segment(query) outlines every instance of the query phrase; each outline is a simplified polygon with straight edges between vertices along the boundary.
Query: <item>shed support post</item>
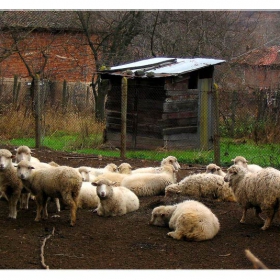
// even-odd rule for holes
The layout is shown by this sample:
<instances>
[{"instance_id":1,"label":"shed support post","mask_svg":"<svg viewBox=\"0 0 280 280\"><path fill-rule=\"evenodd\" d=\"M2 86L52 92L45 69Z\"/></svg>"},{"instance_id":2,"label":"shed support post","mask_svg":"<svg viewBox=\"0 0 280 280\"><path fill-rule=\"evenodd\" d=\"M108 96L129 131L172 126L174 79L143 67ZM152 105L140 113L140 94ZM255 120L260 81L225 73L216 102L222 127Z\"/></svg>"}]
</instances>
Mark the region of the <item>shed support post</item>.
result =
<instances>
[{"instance_id":1,"label":"shed support post","mask_svg":"<svg viewBox=\"0 0 280 280\"><path fill-rule=\"evenodd\" d=\"M201 82L200 87L200 113L199 111L200 117L200 149L203 150L207 150L208 148L208 109L209 111L208 104L208 96L209 86L208 79L201 79L200 82Z\"/></svg>"},{"instance_id":2,"label":"shed support post","mask_svg":"<svg viewBox=\"0 0 280 280\"><path fill-rule=\"evenodd\" d=\"M41 140L42 122L42 105L40 87L40 76L37 74L34 79L34 94L35 112L35 146L36 148L40 148L41 146Z\"/></svg>"},{"instance_id":3,"label":"shed support post","mask_svg":"<svg viewBox=\"0 0 280 280\"><path fill-rule=\"evenodd\" d=\"M213 138L214 154L214 163L220 166L220 142L219 123L219 93L217 84L214 83L213 90L213 103L214 121L213 134L214 134Z\"/></svg>"},{"instance_id":4,"label":"shed support post","mask_svg":"<svg viewBox=\"0 0 280 280\"><path fill-rule=\"evenodd\" d=\"M122 92L121 99L121 153L120 155L121 159L125 159L126 149L126 136L127 118L127 79L128 78L124 77L122 79L122 84L121 88Z\"/></svg>"}]
</instances>

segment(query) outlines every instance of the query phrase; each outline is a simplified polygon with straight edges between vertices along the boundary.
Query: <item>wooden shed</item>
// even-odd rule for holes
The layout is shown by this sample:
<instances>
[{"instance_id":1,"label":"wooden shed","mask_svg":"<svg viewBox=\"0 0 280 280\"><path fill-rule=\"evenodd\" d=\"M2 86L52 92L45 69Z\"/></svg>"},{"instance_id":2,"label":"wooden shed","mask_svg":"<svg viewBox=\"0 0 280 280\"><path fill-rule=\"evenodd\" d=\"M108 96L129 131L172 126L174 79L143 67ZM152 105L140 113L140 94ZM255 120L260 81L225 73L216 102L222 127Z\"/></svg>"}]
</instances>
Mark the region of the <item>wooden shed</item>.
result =
<instances>
[{"instance_id":1,"label":"wooden shed","mask_svg":"<svg viewBox=\"0 0 280 280\"><path fill-rule=\"evenodd\" d=\"M123 65L112 67L108 70L101 71L101 77L110 81L109 89L105 106L106 114L106 126L104 142L116 147L120 147L121 141L122 81L125 76L127 80L127 100L126 147L130 149L141 149L150 150L164 148L169 150L196 149L208 149L213 147L213 112L212 108L213 96L212 92L213 82L214 66L226 62L222 60L203 58L186 59L178 58L160 58L148 59Z\"/></svg>"}]
</instances>

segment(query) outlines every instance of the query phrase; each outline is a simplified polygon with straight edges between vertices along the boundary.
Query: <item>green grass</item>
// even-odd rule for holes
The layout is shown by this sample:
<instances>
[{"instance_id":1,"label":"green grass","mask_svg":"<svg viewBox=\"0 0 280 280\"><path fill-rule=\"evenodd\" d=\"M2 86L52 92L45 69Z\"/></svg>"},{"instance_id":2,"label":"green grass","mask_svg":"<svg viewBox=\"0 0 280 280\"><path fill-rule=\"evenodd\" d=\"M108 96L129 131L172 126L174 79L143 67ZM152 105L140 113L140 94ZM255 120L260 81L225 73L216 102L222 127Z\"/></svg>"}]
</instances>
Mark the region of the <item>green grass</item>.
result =
<instances>
[{"instance_id":1,"label":"green grass","mask_svg":"<svg viewBox=\"0 0 280 280\"><path fill-rule=\"evenodd\" d=\"M230 166L232 163L232 159L239 155L244 156L249 162L263 166L272 166L280 169L280 144L267 144L257 145L247 140L246 143L238 144L231 139L221 139L220 154L220 166ZM120 150L106 150L95 148L88 148L92 142L94 147L98 145L93 144L101 140L94 137L90 137L85 140L87 141L86 145L82 142L86 139L81 139L79 135L65 135L62 134L58 135L54 135L50 137L45 137L42 143L42 146L47 147L53 150L58 151L74 152L82 154L86 154L101 155L105 157L120 157ZM192 150L176 151L136 151L128 150L126 153L126 158L160 161L169 155L172 155L176 157L180 163L195 164L200 164L205 165L214 162L214 154L213 150L207 151ZM4 144L10 144L15 146L26 145L32 148L35 147L35 140L32 138L23 138L21 139L14 139L7 142Z\"/></svg>"}]
</instances>

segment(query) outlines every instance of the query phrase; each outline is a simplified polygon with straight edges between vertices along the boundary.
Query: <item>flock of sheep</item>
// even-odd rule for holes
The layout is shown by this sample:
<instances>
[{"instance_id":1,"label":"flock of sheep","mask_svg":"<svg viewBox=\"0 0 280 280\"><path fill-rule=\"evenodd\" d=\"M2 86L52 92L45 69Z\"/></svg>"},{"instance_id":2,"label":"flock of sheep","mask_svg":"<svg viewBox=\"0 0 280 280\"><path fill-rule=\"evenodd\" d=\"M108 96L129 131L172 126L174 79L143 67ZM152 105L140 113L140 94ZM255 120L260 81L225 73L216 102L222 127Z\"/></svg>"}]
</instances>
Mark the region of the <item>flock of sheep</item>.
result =
<instances>
[{"instance_id":1,"label":"flock of sheep","mask_svg":"<svg viewBox=\"0 0 280 280\"><path fill-rule=\"evenodd\" d=\"M237 156L233 161L233 165L227 169L227 173L223 172L221 168L213 163L208 165L205 172L187 176L178 183L176 175L181 168L175 156L169 156L162 160L160 166L134 169L127 163L123 163L118 166L112 163L102 168L83 166L76 168L68 166L61 166L53 162L45 163L32 156L30 148L26 146L19 146L15 151L15 156L8 149L0 149L0 194L7 202L9 211L8 218L17 219L17 203L24 209L28 209L29 198L35 199L37 207L35 221L48 218L48 201L51 199L55 201L58 213L60 209L60 204L68 206L70 210L70 226L75 225L78 208L90 208L100 216L119 216L139 209L140 204L139 197L161 195L169 197L175 194L189 196L194 198L172 205L164 205L156 207L152 210L151 217L149 224L157 226L167 226L171 231L168 236L179 240L183 239L197 241L212 239L219 231L220 225L218 218L208 207L194 199L201 197L206 197L223 201L238 202L244 211L240 222L245 223L246 211L250 208L254 208L256 217L263 220L261 213L266 216L262 229L266 230L270 225L279 207L280 195L280 171L271 167L263 168L257 165L249 164L243 156Z\"/></svg>"}]
</instances>

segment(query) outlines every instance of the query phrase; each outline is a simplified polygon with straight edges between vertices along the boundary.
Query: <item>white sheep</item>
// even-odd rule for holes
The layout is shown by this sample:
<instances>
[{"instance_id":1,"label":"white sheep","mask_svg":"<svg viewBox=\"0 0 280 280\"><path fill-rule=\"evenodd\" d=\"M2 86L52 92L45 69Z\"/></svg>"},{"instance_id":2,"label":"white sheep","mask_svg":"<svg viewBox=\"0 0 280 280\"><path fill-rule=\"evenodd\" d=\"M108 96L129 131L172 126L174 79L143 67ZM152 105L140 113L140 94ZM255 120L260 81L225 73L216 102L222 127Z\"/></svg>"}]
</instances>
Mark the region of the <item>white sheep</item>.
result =
<instances>
[{"instance_id":1,"label":"white sheep","mask_svg":"<svg viewBox=\"0 0 280 280\"><path fill-rule=\"evenodd\" d=\"M4 195L8 201L9 214L8 215L9 218L16 219L17 215L17 204L20 198L21 193L23 188L23 185L21 181L17 176L17 171L12 162L12 160L14 157L10 151L6 149L0 149L0 190Z\"/></svg>"},{"instance_id":2,"label":"white sheep","mask_svg":"<svg viewBox=\"0 0 280 280\"><path fill-rule=\"evenodd\" d=\"M41 213L43 209L43 214L42 218L47 220L48 214L47 209L47 205L48 197L53 198L61 198L64 204L70 206L70 225L74 226L76 221L76 217L78 196L81 188L82 182L82 178L79 172L73 168L68 166L61 166L49 168L39 169L34 169L31 163L25 160L21 160L18 164L17 169L17 176L21 179L23 183L25 188L31 192L35 197L36 202L37 206L37 213L35 221L41 221Z\"/></svg>"},{"instance_id":3,"label":"white sheep","mask_svg":"<svg viewBox=\"0 0 280 280\"><path fill-rule=\"evenodd\" d=\"M158 173L144 173L132 174L128 176L122 180L121 185L131 190L138 196L152 196L157 195L164 194L165 187L171 184L176 182L176 172L173 165L167 164L162 167L162 170Z\"/></svg>"},{"instance_id":4,"label":"white sheep","mask_svg":"<svg viewBox=\"0 0 280 280\"><path fill-rule=\"evenodd\" d=\"M243 166L243 167L248 169L248 171L253 172L257 172L263 169L262 168L262 167L258 165L254 164L248 164L248 162L245 157L241 156L238 156L233 159L232 158L233 163L238 165Z\"/></svg>"},{"instance_id":5,"label":"white sheep","mask_svg":"<svg viewBox=\"0 0 280 280\"><path fill-rule=\"evenodd\" d=\"M87 209L89 208L96 209L100 201L96 191L96 186L94 186L90 183L92 182L82 182L82 185L79 193L78 200L78 204L77 202L78 208Z\"/></svg>"},{"instance_id":6,"label":"white sheep","mask_svg":"<svg viewBox=\"0 0 280 280\"><path fill-rule=\"evenodd\" d=\"M126 163L123 163L119 165L118 169L119 173L115 172L105 172L102 174L96 177L96 179L92 181L94 182L97 181L101 179L107 179L114 182L119 185L120 185L124 178L125 178L131 174L131 170L132 168L130 164Z\"/></svg>"},{"instance_id":7,"label":"white sheep","mask_svg":"<svg viewBox=\"0 0 280 280\"><path fill-rule=\"evenodd\" d=\"M173 156L169 156L165 158L161 161L161 163L160 167L145 167L136 169L132 171L132 174L139 173L159 173L164 165L169 164L173 165L175 170L178 171L181 167L179 163L178 162L177 158Z\"/></svg>"},{"instance_id":8,"label":"white sheep","mask_svg":"<svg viewBox=\"0 0 280 280\"><path fill-rule=\"evenodd\" d=\"M224 180L229 183L230 189L231 187L239 204L240 204L243 210L243 214L240 223L245 223L246 213L248 209L253 208L255 209L255 214L259 219L264 220L258 215L263 212L266 216L264 224L261 229L266 230L270 225L273 219L275 214L278 210L280 198L280 171L270 167L263 169L257 172L250 172L245 168L239 165L233 165L227 169L227 173Z\"/></svg>"},{"instance_id":9,"label":"white sheep","mask_svg":"<svg viewBox=\"0 0 280 280\"><path fill-rule=\"evenodd\" d=\"M221 167L220 167L217 165L213 163L212 163L206 166L206 173L210 173L222 176L223 177L225 177L226 173L222 171Z\"/></svg>"},{"instance_id":10,"label":"white sheep","mask_svg":"<svg viewBox=\"0 0 280 280\"><path fill-rule=\"evenodd\" d=\"M139 199L133 192L128 189L124 187L115 187L114 184L116 183L106 179L102 179L96 182L92 182L93 185L97 187L96 191L98 196L100 200L99 204L96 210L97 214L101 216L120 216L125 214L129 212L135 211L139 209Z\"/></svg>"},{"instance_id":11,"label":"white sheep","mask_svg":"<svg viewBox=\"0 0 280 280\"><path fill-rule=\"evenodd\" d=\"M166 234L174 239L181 240L185 239L189 241L200 241L212 239L220 230L220 224L218 219L212 211L207 207L203 204L197 201L191 200L187 200L176 205L160 206L154 208L152 212L152 216L149 224L157 226L168 226L172 231Z\"/></svg>"},{"instance_id":12,"label":"white sheep","mask_svg":"<svg viewBox=\"0 0 280 280\"><path fill-rule=\"evenodd\" d=\"M179 183L175 184L171 184L165 188L165 198L172 196L173 194L177 194L189 196L198 198L201 197L205 197L219 200L223 201L236 202L236 200L233 191L229 188L228 183L224 182L224 178L219 175L208 173L197 173L199 174L194 174L184 177Z\"/></svg>"},{"instance_id":13,"label":"white sheep","mask_svg":"<svg viewBox=\"0 0 280 280\"><path fill-rule=\"evenodd\" d=\"M19 163L22 160L26 160L32 162L40 162L40 160L38 158L34 157L31 155L32 153L31 149L27 146L19 146L19 147L15 149L16 153L15 158L15 163Z\"/></svg>"}]
</instances>

